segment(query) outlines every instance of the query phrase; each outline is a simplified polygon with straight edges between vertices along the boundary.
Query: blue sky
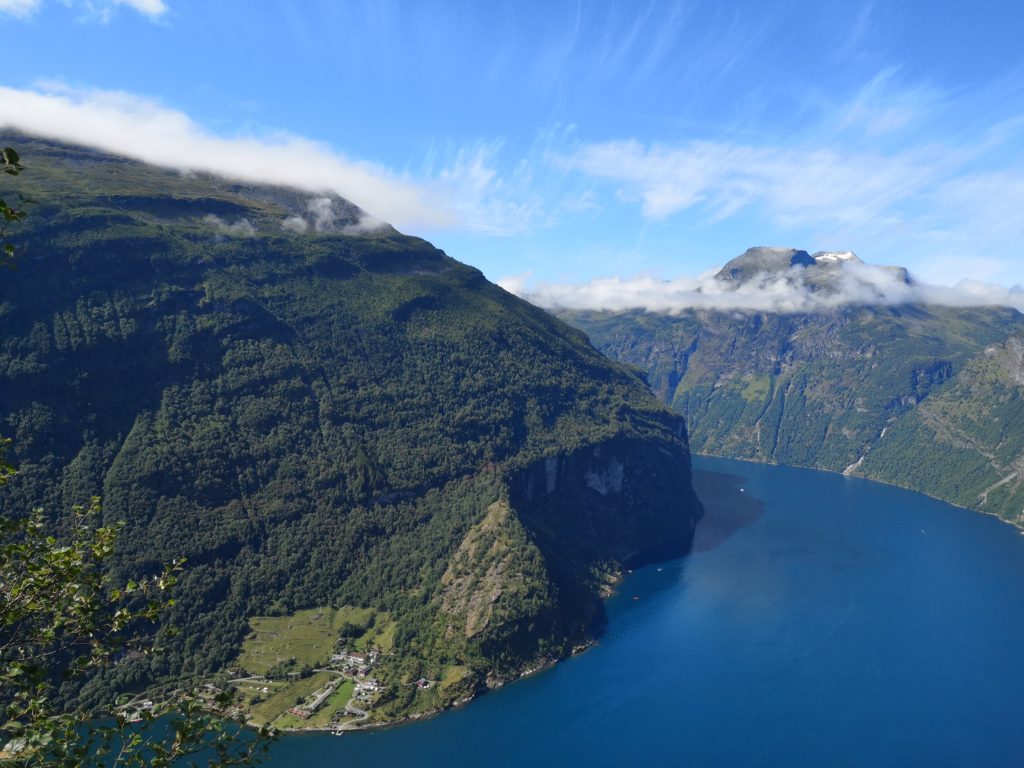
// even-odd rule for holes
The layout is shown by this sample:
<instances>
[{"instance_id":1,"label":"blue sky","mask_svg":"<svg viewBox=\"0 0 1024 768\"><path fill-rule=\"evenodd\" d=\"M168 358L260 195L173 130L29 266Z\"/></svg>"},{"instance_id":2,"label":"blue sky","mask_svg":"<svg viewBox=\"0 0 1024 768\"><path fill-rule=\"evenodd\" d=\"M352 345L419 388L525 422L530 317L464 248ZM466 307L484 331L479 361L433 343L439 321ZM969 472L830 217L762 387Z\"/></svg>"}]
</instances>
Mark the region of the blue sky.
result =
<instances>
[{"instance_id":1,"label":"blue sky","mask_svg":"<svg viewBox=\"0 0 1024 768\"><path fill-rule=\"evenodd\" d=\"M1024 4L1017 2L531 2L242 2L163 0L0 0L0 30L5 42L0 123L64 135L166 163L188 163L275 181L333 187L372 213L430 241L494 279L517 277L519 284L575 282L642 273L668 278L699 274L756 244L791 246L815 250L855 250L866 262L902 264L927 281L948 284L967 278L1011 285L1024 282Z\"/></svg>"}]
</instances>

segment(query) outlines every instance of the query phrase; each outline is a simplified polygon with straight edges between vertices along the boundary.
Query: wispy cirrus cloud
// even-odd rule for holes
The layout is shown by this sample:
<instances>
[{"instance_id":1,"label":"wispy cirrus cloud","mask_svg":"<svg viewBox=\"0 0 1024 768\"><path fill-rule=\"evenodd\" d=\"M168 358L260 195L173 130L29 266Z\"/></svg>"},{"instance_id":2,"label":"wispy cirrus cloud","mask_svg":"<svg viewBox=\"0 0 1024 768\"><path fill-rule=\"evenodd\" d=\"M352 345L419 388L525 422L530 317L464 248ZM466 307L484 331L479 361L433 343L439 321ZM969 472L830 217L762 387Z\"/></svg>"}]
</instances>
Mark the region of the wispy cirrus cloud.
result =
<instances>
[{"instance_id":1,"label":"wispy cirrus cloud","mask_svg":"<svg viewBox=\"0 0 1024 768\"><path fill-rule=\"evenodd\" d=\"M164 0L62 0L64 5L82 14L82 18L98 20L104 23L109 21L118 7L127 7L153 20L161 19L170 10ZM20 18L26 18L34 14L43 4L43 0L0 0L0 13Z\"/></svg>"},{"instance_id":2,"label":"wispy cirrus cloud","mask_svg":"<svg viewBox=\"0 0 1024 768\"><path fill-rule=\"evenodd\" d=\"M4 14L20 18L25 18L33 14L41 4L42 0L0 0L0 14Z\"/></svg>"},{"instance_id":3,"label":"wispy cirrus cloud","mask_svg":"<svg viewBox=\"0 0 1024 768\"><path fill-rule=\"evenodd\" d=\"M757 207L768 212L780 225L860 225L885 215L901 202L927 189L949 171L949 154L936 148L922 148L909 153L847 152L821 145L796 148L713 141L689 141L677 145L647 144L634 140L585 144L568 156L557 160L567 168L620 185L620 197L638 201L647 219L661 220L688 210L707 222L719 222L747 207Z\"/></svg>"},{"instance_id":4,"label":"wispy cirrus cloud","mask_svg":"<svg viewBox=\"0 0 1024 768\"><path fill-rule=\"evenodd\" d=\"M113 0L114 4L129 7L143 14L154 18L162 16L168 11L168 5L162 0Z\"/></svg>"},{"instance_id":5,"label":"wispy cirrus cloud","mask_svg":"<svg viewBox=\"0 0 1024 768\"><path fill-rule=\"evenodd\" d=\"M510 168L501 168L502 141L482 141L457 149L448 163L437 172L438 183L452 203L464 225L471 230L490 235L509 236L523 233L535 226L545 207L542 191L535 184L533 163L524 158Z\"/></svg>"},{"instance_id":6,"label":"wispy cirrus cloud","mask_svg":"<svg viewBox=\"0 0 1024 768\"><path fill-rule=\"evenodd\" d=\"M633 138L580 142L552 155L552 163L599 186L602 204L634 206L647 224L677 225L683 233L727 227L740 218L748 228L755 221L761 228L753 237L783 241L815 241L826 247L851 247L880 253L885 260L908 264L936 281L964 277L963 258L987 258L986 274L993 279L1020 278L1019 245L1024 237L1024 225L1014 212L1024 206L1024 106L1020 87L1008 82L976 95L977 109L927 84L900 86L895 68L880 71L843 101L808 97L805 119L787 136L769 129L713 138L681 138L677 141L644 141ZM960 259L959 269L947 268Z\"/></svg>"}]
</instances>

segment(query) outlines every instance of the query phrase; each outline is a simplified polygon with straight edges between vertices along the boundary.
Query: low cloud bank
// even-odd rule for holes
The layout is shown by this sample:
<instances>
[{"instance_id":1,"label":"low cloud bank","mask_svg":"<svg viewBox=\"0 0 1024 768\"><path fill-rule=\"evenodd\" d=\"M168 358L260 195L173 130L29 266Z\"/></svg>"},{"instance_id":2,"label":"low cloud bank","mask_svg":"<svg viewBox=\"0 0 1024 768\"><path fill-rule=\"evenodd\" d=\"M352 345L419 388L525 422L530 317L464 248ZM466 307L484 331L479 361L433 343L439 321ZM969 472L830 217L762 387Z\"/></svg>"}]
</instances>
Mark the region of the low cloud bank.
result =
<instances>
[{"instance_id":1,"label":"low cloud bank","mask_svg":"<svg viewBox=\"0 0 1024 768\"><path fill-rule=\"evenodd\" d=\"M217 228L222 233L226 235L240 237L255 235L256 230L253 224L247 218L241 218L233 223L229 223L220 217L214 214L209 214L202 219L206 223Z\"/></svg>"},{"instance_id":2,"label":"low cloud bank","mask_svg":"<svg viewBox=\"0 0 1024 768\"><path fill-rule=\"evenodd\" d=\"M442 228L457 225L456 217L429 188L374 164L350 159L319 143L283 133L264 137L222 137L211 134L192 121L187 115L134 95L119 92L73 89L58 84L36 90L20 90L0 86L0 128L15 129L26 133L86 145L158 165L192 171L205 171L244 181L285 185L317 192L331 191L365 209L371 216L366 222L384 220L403 228Z\"/></svg>"},{"instance_id":3,"label":"low cloud bank","mask_svg":"<svg viewBox=\"0 0 1024 768\"><path fill-rule=\"evenodd\" d=\"M900 271L884 267L861 264L849 264L834 270L823 286L820 273L797 267L778 273L757 275L754 279L738 284L716 278L717 269L695 276L666 280L647 275L605 278L577 284L529 283L527 276L508 277L498 281L502 287L542 307L550 309L599 310L621 311L635 309L671 314L690 309L787 313L823 311L851 304L894 305L913 303L964 307L975 306L1009 306L1024 311L1024 286L1007 287L978 281L964 280L953 286L935 286L913 281L908 283Z\"/></svg>"}]
</instances>

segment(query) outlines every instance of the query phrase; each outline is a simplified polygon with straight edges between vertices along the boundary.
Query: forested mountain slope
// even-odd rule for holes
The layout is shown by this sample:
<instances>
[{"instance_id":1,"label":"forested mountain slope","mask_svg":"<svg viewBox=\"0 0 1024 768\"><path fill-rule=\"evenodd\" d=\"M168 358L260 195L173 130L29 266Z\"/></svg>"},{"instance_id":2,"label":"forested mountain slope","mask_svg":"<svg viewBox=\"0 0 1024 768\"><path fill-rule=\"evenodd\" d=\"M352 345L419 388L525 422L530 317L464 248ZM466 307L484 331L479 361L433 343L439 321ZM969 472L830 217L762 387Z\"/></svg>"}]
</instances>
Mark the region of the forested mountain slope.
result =
<instances>
[{"instance_id":1,"label":"forested mountain slope","mask_svg":"<svg viewBox=\"0 0 1024 768\"><path fill-rule=\"evenodd\" d=\"M122 660L109 678L86 686L85 701L100 702L117 688L210 673L236 663L249 617L328 605L370 607L395 619L394 651L382 668L394 716L410 705L418 675L438 680L447 665L470 671L449 698L566 652L589 634L603 578L629 560L664 547L678 552L687 546L701 508L691 488L685 423L656 401L633 371L600 355L581 333L500 289L427 243L387 228L365 231L357 208L335 197L250 185L160 169L94 151L23 136L8 136L29 170L2 183L4 197L22 193L39 201L15 233L19 266L0 280L0 433L13 438L19 474L0 498L4 515L40 505L56 515L95 494L103 497L105 518L129 523L119 545L118 567L125 577L181 555L189 560L169 622L182 630L160 655Z\"/></svg>"},{"instance_id":2,"label":"forested mountain slope","mask_svg":"<svg viewBox=\"0 0 1024 768\"><path fill-rule=\"evenodd\" d=\"M1024 337L1019 335L988 348L967 363L958 374L890 428L885 437L865 458L860 470L869 476L909 487L928 488L934 494L964 506L995 513L1024 528Z\"/></svg>"},{"instance_id":3,"label":"forested mountain slope","mask_svg":"<svg viewBox=\"0 0 1024 768\"><path fill-rule=\"evenodd\" d=\"M1019 408L1021 385L1012 365L1013 335L1024 332L1024 316L1012 309L992 307L961 308L913 304L844 304L812 311L775 312L746 310L685 309L676 313L585 311L557 311L558 315L586 332L596 346L611 357L643 369L655 394L686 418L694 452L848 472L892 482L1020 523L1024 520L1024 499L1019 495L1021 450L1024 446L1024 413ZM785 251L785 264L755 267L785 270L786 279L803 278L797 253L810 260L807 282L813 290L834 291L839 268L835 255L818 265L803 251ZM727 265L720 278L733 280L744 273ZM894 271L897 280L908 280L904 272Z\"/></svg>"}]
</instances>

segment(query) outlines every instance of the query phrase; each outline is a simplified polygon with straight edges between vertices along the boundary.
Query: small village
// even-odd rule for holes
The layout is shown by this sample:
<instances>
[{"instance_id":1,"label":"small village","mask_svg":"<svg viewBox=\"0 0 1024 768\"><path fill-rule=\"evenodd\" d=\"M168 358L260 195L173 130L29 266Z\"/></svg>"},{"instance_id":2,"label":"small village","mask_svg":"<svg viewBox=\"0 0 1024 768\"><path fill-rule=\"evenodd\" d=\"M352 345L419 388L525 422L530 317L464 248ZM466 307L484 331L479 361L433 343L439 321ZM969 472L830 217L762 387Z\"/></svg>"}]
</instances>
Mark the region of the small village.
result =
<instances>
[{"instance_id":1,"label":"small village","mask_svg":"<svg viewBox=\"0 0 1024 768\"><path fill-rule=\"evenodd\" d=\"M391 653L394 624L387 615L363 608L346 607L310 609L287 616L253 618L237 663L215 682L206 682L185 694L216 714L257 727L269 726L281 731L322 730L340 734L378 722L372 715L386 687L378 674L382 660ZM163 709L162 697L152 693L144 693L119 701L115 711L130 723L157 717ZM440 682L423 678L404 683L426 693ZM173 691L168 698L180 696L184 691Z\"/></svg>"},{"instance_id":2,"label":"small village","mask_svg":"<svg viewBox=\"0 0 1024 768\"><path fill-rule=\"evenodd\" d=\"M386 687L379 673L383 661L393 653L393 639L396 625L388 614L368 608L343 606L306 609L290 615L255 617L249 621L251 631L227 680L220 683L231 691L232 697L220 696L207 686L195 692L211 709L247 722L254 727L269 726L281 731L300 730L325 730L340 733L378 723L381 718L373 714ZM423 678L405 683L423 691L429 690L437 682Z\"/></svg>"},{"instance_id":3,"label":"small village","mask_svg":"<svg viewBox=\"0 0 1024 768\"><path fill-rule=\"evenodd\" d=\"M245 714L251 725L269 724L284 730L318 728L326 728L339 732L357 727L369 719L371 711L383 688L381 681L372 674L383 652L375 646L362 651L343 647L330 655L327 664L306 670L288 672L283 679L262 675L252 675L235 678L229 681L249 704L249 710ZM265 722L272 713L260 712L260 704L292 693L296 694L291 705L286 707L279 716ZM323 715L329 716L325 723Z\"/></svg>"}]
</instances>

